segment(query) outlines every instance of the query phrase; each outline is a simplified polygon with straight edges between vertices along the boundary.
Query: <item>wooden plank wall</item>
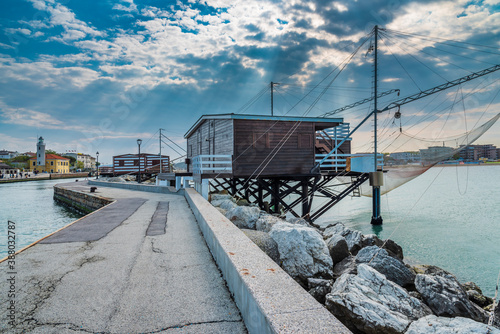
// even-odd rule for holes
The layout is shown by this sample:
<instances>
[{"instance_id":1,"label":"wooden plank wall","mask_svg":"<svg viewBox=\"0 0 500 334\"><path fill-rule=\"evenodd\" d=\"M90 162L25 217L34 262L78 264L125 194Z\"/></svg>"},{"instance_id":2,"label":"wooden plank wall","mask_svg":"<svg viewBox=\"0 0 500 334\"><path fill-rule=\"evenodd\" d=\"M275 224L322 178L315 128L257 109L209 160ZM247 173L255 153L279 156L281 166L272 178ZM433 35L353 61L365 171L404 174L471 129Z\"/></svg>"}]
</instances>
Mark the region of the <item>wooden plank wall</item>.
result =
<instances>
[{"instance_id":1,"label":"wooden plank wall","mask_svg":"<svg viewBox=\"0 0 500 334\"><path fill-rule=\"evenodd\" d=\"M308 174L314 163L314 140L315 136L314 123L308 122L301 123L266 167L265 163L259 166L269 155L273 155L272 150L283 143L279 142L287 136L288 132L297 122L279 121L281 122L237 119L234 122L235 146L233 160L233 175L236 177L243 177L253 175L267 176L280 175Z\"/></svg>"},{"instance_id":2,"label":"wooden plank wall","mask_svg":"<svg viewBox=\"0 0 500 334\"><path fill-rule=\"evenodd\" d=\"M198 128L187 140L187 144L188 158L192 158L203 153L205 155L212 154L233 155L233 120L229 119L218 119L216 120L204 120L202 124Z\"/></svg>"}]
</instances>

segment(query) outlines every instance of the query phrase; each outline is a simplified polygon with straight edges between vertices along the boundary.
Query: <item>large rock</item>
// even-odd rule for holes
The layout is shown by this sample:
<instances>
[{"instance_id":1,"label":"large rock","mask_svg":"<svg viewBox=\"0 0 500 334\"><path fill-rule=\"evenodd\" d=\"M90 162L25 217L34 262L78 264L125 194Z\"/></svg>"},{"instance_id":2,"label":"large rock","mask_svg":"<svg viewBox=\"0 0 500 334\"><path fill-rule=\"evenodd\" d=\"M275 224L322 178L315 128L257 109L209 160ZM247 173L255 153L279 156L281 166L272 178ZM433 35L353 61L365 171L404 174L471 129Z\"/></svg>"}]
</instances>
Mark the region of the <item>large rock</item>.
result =
<instances>
[{"instance_id":1,"label":"large rock","mask_svg":"<svg viewBox=\"0 0 500 334\"><path fill-rule=\"evenodd\" d=\"M266 232L270 232L273 226L278 223L282 223L285 221L280 218L269 214L261 214L259 218L256 222L256 229L260 231Z\"/></svg>"},{"instance_id":2,"label":"large rock","mask_svg":"<svg viewBox=\"0 0 500 334\"><path fill-rule=\"evenodd\" d=\"M216 204L219 204L218 207L224 210L228 211L237 207L238 206L234 201L226 199L219 202Z\"/></svg>"},{"instance_id":3,"label":"large rock","mask_svg":"<svg viewBox=\"0 0 500 334\"><path fill-rule=\"evenodd\" d=\"M307 279L309 293L319 302L322 304L326 303L325 302L325 298L328 293L330 293L333 282L332 280L328 280L312 278Z\"/></svg>"},{"instance_id":4,"label":"large rock","mask_svg":"<svg viewBox=\"0 0 500 334\"><path fill-rule=\"evenodd\" d=\"M217 203L218 202L225 200L230 200L234 202L235 202L235 199L230 195L229 194L213 193L214 194L210 194L210 201L214 206L218 206Z\"/></svg>"},{"instance_id":5,"label":"large rock","mask_svg":"<svg viewBox=\"0 0 500 334\"><path fill-rule=\"evenodd\" d=\"M468 297L470 301L483 308L493 303L493 299L483 295L475 290L467 290L466 292Z\"/></svg>"},{"instance_id":6,"label":"large rock","mask_svg":"<svg viewBox=\"0 0 500 334\"><path fill-rule=\"evenodd\" d=\"M386 279L386 277L366 264L359 264L357 275L347 274L342 275L333 285L331 293L326 296L326 307L347 326L354 331L360 331L368 334L391 333L402 333L412 321L431 314L431 310L423 303L409 295L407 291L398 285Z\"/></svg>"},{"instance_id":7,"label":"large rock","mask_svg":"<svg viewBox=\"0 0 500 334\"><path fill-rule=\"evenodd\" d=\"M331 278L333 264L326 245L321 235L315 230L311 228L299 225L295 225L288 223L280 223L274 225L269 234L277 242L283 268L289 275L304 282L311 277Z\"/></svg>"},{"instance_id":8,"label":"large rock","mask_svg":"<svg viewBox=\"0 0 500 334\"><path fill-rule=\"evenodd\" d=\"M417 274L415 281L415 287L426 303L436 315L448 317L463 317L470 318L476 321L483 322L487 319L487 313L470 301L467 294L458 281L453 275L443 272L439 272L433 275Z\"/></svg>"},{"instance_id":9,"label":"large rock","mask_svg":"<svg viewBox=\"0 0 500 334\"><path fill-rule=\"evenodd\" d=\"M362 236L361 232L352 230L346 227L341 223L337 223L327 228L323 231L323 235L325 239L329 239L334 235L339 235L345 238L349 248L350 252L355 255L359 250L362 246Z\"/></svg>"},{"instance_id":10,"label":"large rock","mask_svg":"<svg viewBox=\"0 0 500 334\"><path fill-rule=\"evenodd\" d=\"M382 246L384 241L379 238L374 234L368 234L362 236L361 246L364 248L365 247L372 246L376 246L380 247Z\"/></svg>"},{"instance_id":11,"label":"large rock","mask_svg":"<svg viewBox=\"0 0 500 334\"><path fill-rule=\"evenodd\" d=\"M400 246L392 240L388 239L384 241L379 238L374 234L362 235L361 247L376 246L386 249L386 250L390 256L403 260L403 251L401 246Z\"/></svg>"},{"instance_id":12,"label":"large rock","mask_svg":"<svg viewBox=\"0 0 500 334\"><path fill-rule=\"evenodd\" d=\"M439 267L432 265L419 264L412 267L416 274L420 274L431 275L441 274L452 275L452 274L445 270Z\"/></svg>"},{"instance_id":13,"label":"large rock","mask_svg":"<svg viewBox=\"0 0 500 334\"><path fill-rule=\"evenodd\" d=\"M463 284L462 285L468 296L470 301L483 308L493 303L493 299L489 297L483 295L482 291L478 285L473 282L467 282Z\"/></svg>"},{"instance_id":14,"label":"large rock","mask_svg":"<svg viewBox=\"0 0 500 334\"><path fill-rule=\"evenodd\" d=\"M368 246L359 251L356 257L356 263L366 263L384 275L390 280L403 287L408 287L413 286L415 275L410 269L405 266L403 262L389 255L387 251L376 246Z\"/></svg>"},{"instance_id":15,"label":"large rock","mask_svg":"<svg viewBox=\"0 0 500 334\"><path fill-rule=\"evenodd\" d=\"M434 315L429 315L411 323L411 324L405 334L462 334L460 333L469 334L500 334L500 330L479 322L474 321L470 319L461 317L452 318L444 317L437 317Z\"/></svg>"},{"instance_id":16,"label":"large rock","mask_svg":"<svg viewBox=\"0 0 500 334\"><path fill-rule=\"evenodd\" d=\"M494 310L494 318L493 325L498 328L500 328L500 303L497 302L496 306Z\"/></svg>"},{"instance_id":17,"label":"large rock","mask_svg":"<svg viewBox=\"0 0 500 334\"><path fill-rule=\"evenodd\" d=\"M308 223L305 219L301 218L293 217L291 217L286 219L287 222L293 224L301 225L309 227L313 227L312 225Z\"/></svg>"},{"instance_id":18,"label":"large rock","mask_svg":"<svg viewBox=\"0 0 500 334\"><path fill-rule=\"evenodd\" d=\"M328 239L326 243L329 250L330 255L334 264L341 262L343 259L350 255L350 254L347 242L343 236L335 234L337 235L333 235L330 239Z\"/></svg>"},{"instance_id":19,"label":"large rock","mask_svg":"<svg viewBox=\"0 0 500 334\"><path fill-rule=\"evenodd\" d=\"M382 248L386 249L389 255L401 259L399 260L403 260L403 251L402 247L392 240L390 239L388 239L384 241L384 244Z\"/></svg>"},{"instance_id":20,"label":"large rock","mask_svg":"<svg viewBox=\"0 0 500 334\"><path fill-rule=\"evenodd\" d=\"M235 199L231 196L226 194L211 194L210 196L211 204L215 207L220 207L225 210L229 210L237 206Z\"/></svg>"},{"instance_id":21,"label":"large rock","mask_svg":"<svg viewBox=\"0 0 500 334\"><path fill-rule=\"evenodd\" d=\"M264 232L246 229L241 229L249 239L250 239L263 251L272 259L275 263L280 264L280 257L277 243L269 236L269 234Z\"/></svg>"},{"instance_id":22,"label":"large rock","mask_svg":"<svg viewBox=\"0 0 500 334\"><path fill-rule=\"evenodd\" d=\"M255 229L256 223L260 215L261 210L256 207L242 206L238 206L228 211L227 211L225 216L234 223L237 227L242 228L251 229Z\"/></svg>"},{"instance_id":23,"label":"large rock","mask_svg":"<svg viewBox=\"0 0 500 334\"><path fill-rule=\"evenodd\" d=\"M355 257L351 255L348 256L334 266L333 271L333 275L334 279L338 278L344 274L357 274L357 264L355 260Z\"/></svg>"},{"instance_id":24,"label":"large rock","mask_svg":"<svg viewBox=\"0 0 500 334\"><path fill-rule=\"evenodd\" d=\"M467 282L463 284L462 283L462 288L463 287L465 291L473 290L479 292L477 293L482 294L482 290L480 288L476 283L472 282Z\"/></svg>"}]
</instances>

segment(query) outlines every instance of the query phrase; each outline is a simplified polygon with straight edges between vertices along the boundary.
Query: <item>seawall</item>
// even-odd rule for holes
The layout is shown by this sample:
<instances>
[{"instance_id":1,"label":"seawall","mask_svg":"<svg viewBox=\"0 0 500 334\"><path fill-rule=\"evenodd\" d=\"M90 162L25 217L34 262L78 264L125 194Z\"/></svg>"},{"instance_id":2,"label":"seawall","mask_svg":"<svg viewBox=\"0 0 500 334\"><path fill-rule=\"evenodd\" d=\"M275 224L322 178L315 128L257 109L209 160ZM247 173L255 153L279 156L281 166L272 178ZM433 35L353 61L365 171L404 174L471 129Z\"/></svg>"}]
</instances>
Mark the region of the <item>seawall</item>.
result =
<instances>
[{"instance_id":1,"label":"seawall","mask_svg":"<svg viewBox=\"0 0 500 334\"><path fill-rule=\"evenodd\" d=\"M53 173L51 174L42 174L42 176L31 177L27 178L8 178L0 179L0 183L5 183L26 182L35 181L50 180L61 179L76 178L80 178L87 177L89 173L75 173L63 174Z\"/></svg>"},{"instance_id":2,"label":"seawall","mask_svg":"<svg viewBox=\"0 0 500 334\"><path fill-rule=\"evenodd\" d=\"M54 200L63 205L81 214L85 215L101 208L113 202L113 200L95 195L89 194L83 192L61 187L56 186L54 188Z\"/></svg>"},{"instance_id":3,"label":"seawall","mask_svg":"<svg viewBox=\"0 0 500 334\"><path fill-rule=\"evenodd\" d=\"M187 188L185 192L185 196L197 220L206 242L217 264L223 275L240 311L250 333L352 333L345 326L296 282L277 264L273 261L238 228L192 188Z\"/></svg>"}]
</instances>

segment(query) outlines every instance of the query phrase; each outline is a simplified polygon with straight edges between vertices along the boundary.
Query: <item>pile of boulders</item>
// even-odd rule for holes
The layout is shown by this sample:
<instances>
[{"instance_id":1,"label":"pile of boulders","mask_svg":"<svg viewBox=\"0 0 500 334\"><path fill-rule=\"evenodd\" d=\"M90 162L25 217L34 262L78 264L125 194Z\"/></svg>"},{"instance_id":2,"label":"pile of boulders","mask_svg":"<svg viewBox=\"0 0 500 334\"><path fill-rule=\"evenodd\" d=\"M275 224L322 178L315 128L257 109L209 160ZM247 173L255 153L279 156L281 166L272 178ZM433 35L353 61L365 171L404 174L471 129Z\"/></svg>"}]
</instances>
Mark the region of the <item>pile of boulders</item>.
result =
<instances>
[{"instance_id":1,"label":"pile of boulders","mask_svg":"<svg viewBox=\"0 0 500 334\"><path fill-rule=\"evenodd\" d=\"M227 194L210 194L211 204L236 225L269 256L341 321L355 333L500 333L500 311L498 306L494 309L493 299L483 295L480 288L471 281L461 285L455 276L438 267L426 265L411 266L405 263L402 248L390 239L382 240L372 234L366 235L348 228L342 223L332 223L320 228L298 218L285 219L269 214L244 200L239 200ZM497 316L493 322L496 328L487 324L492 312Z\"/></svg>"},{"instance_id":2,"label":"pile of boulders","mask_svg":"<svg viewBox=\"0 0 500 334\"><path fill-rule=\"evenodd\" d=\"M137 177L134 175L120 175L122 176L108 177L102 177L101 176L100 181L112 182L116 183L135 182L137 181ZM153 184L157 183L155 178L151 178L146 180L142 181L142 183L147 184Z\"/></svg>"}]
</instances>

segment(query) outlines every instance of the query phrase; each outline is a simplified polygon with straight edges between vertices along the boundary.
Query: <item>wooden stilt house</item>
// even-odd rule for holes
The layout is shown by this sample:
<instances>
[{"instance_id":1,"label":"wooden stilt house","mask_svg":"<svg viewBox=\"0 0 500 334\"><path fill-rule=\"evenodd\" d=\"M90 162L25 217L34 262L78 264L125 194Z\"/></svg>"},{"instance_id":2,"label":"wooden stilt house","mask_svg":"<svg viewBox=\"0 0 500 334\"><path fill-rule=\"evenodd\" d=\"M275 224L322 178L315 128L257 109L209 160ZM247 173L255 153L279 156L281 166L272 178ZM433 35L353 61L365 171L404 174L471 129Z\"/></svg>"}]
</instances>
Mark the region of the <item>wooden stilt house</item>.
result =
<instances>
[{"instance_id":1,"label":"wooden stilt house","mask_svg":"<svg viewBox=\"0 0 500 334\"><path fill-rule=\"evenodd\" d=\"M187 142L187 158L194 175L199 174L202 178L216 175L224 177L263 177L310 174L315 163L334 148L349 132L349 125L343 122L343 118L325 118L251 115L222 114L220 115L204 115L193 125L185 135ZM322 166L322 170L337 170L345 168L345 157L350 154L350 143L348 139L337 151L335 155Z\"/></svg>"}]
</instances>

